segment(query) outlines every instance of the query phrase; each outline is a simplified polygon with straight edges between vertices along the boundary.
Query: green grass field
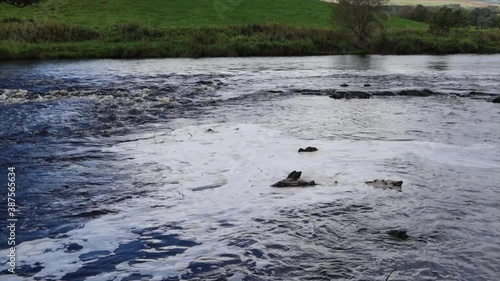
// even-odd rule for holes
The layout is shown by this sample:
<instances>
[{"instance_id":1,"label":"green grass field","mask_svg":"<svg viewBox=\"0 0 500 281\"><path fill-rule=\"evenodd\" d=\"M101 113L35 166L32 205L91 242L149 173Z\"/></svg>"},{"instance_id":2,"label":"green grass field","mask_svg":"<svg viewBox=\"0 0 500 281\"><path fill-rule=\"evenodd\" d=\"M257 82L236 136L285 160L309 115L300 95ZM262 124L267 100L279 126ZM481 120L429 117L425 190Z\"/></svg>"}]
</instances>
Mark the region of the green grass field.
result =
<instances>
[{"instance_id":1,"label":"green grass field","mask_svg":"<svg viewBox=\"0 0 500 281\"><path fill-rule=\"evenodd\" d=\"M189 0L143 0L139 1L121 0L84 0L76 1L54 0L46 0L43 4L21 9L9 6L5 4L0 4L0 18L12 17L34 19L39 21L54 20L66 23L95 27L104 27L119 23L136 23L144 26L179 27L219 26L253 24L282 24L305 27L332 28L331 4L316 0ZM391 19L388 27L425 29L428 25L403 19ZM226 3L236 3L232 6Z\"/></svg>"}]
</instances>

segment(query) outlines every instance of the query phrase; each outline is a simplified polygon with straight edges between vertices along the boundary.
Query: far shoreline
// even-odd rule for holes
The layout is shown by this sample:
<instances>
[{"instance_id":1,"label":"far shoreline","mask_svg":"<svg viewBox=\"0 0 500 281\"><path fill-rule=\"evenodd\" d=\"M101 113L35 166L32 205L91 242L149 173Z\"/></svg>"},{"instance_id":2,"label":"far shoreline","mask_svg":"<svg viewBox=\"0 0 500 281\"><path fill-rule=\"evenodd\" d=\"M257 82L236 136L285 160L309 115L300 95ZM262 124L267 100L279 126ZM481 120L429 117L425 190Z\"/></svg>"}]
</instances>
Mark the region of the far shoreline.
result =
<instances>
[{"instance_id":1,"label":"far shoreline","mask_svg":"<svg viewBox=\"0 0 500 281\"><path fill-rule=\"evenodd\" d=\"M134 26L134 30L89 30L79 27L53 24L47 27L42 25L32 38L27 41L20 40L11 34L12 39L0 41L0 61L10 60L81 59L129 59L152 58L199 58L222 57L277 57L348 55L441 55L464 54L500 54L500 29L473 29L467 28L452 30L448 35L436 35L423 30L403 29L388 30L375 36L369 49L358 49L355 41L349 34L329 29L296 27L278 24L195 28L154 28ZM42 33L45 27L48 33ZM125 25L124 29L131 27Z\"/></svg>"}]
</instances>

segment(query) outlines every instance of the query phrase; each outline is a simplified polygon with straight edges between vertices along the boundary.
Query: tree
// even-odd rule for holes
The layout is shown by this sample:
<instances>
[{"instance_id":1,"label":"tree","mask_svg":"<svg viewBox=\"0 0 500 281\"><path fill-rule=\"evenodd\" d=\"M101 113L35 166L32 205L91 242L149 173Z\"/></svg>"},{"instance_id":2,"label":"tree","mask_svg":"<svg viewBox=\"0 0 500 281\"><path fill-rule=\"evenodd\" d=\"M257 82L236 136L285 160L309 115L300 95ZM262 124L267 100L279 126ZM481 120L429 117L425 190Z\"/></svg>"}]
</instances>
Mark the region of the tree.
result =
<instances>
[{"instance_id":1,"label":"tree","mask_svg":"<svg viewBox=\"0 0 500 281\"><path fill-rule=\"evenodd\" d=\"M43 0L0 0L0 4L3 3L9 4L20 8L35 4L39 3Z\"/></svg>"},{"instance_id":2,"label":"tree","mask_svg":"<svg viewBox=\"0 0 500 281\"><path fill-rule=\"evenodd\" d=\"M443 34L447 34L454 23L453 22L454 14L452 9L447 7L442 7L442 8L437 11L437 12L433 14L429 27L429 29L432 33Z\"/></svg>"},{"instance_id":3,"label":"tree","mask_svg":"<svg viewBox=\"0 0 500 281\"><path fill-rule=\"evenodd\" d=\"M385 18L381 13L383 6L389 2L389 0L339 0L337 5L334 6L334 20L344 28L345 28L354 34L358 42L359 47L364 49L370 47L371 39L373 33L377 28L381 28L384 26Z\"/></svg>"},{"instance_id":4,"label":"tree","mask_svg":"<svg viewBox=\"0 0 500 281\"><path fill-rule=\"evenodd\" d=\"M417 5L411 12L408 18L415 21L423 22L427 22L430 18L431 14L429 10L425 7L422 5Z\"/></svg>"},{"instance_id":5,"label":"tree","mask_svg":"<svg viewBox=\"0 0 500 281\"><path fill-rule=\"evenodd\" d=\"M463 27L466 23L467 19L465 13L463 9L458 9L454 10L447 7L443 7L433 14L429 27L430 31L434 33L443 34L447 34L452 27Z\"/></svg>"}]
</instances>

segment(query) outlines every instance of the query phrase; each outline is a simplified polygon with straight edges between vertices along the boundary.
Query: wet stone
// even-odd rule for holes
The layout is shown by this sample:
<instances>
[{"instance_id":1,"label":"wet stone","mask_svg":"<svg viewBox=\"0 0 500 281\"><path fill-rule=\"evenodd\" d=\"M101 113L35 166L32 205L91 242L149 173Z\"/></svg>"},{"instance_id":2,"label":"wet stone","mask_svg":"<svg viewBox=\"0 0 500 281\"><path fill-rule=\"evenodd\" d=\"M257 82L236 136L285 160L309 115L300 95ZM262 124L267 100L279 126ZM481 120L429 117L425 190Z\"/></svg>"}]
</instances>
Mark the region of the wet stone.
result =
<instances>
[{"instance_id":1,"label":"wet stone","mask_svg":"<svg viewBox=\"0 0 500 281\"><path fill-rule=\"evenodd\" d=\"M377 92L372 92L372 95L375 96L397 96L396 93L395 93L391 91L381 91Z\"/></svg>"},{"instance_id":2,"label":"wet stone","mask_svg":"<svg viewBox=\"0 0 500 281\"><path fill-rule=\"evenodd\" d=\"M300 153L301 152L314 152L319 150L315 147L310 147L310 146L306 148L305 149L301 148L297 151Z\"/></svg>"},{"instance_id":3,"label":"wet stone","mask_svg":"<svg viewBox=\"0 0 500 281\"><path fill-rule=\"evenodd\" d=\"M387 234L395 238L402 240L407 240L409 237L406 231L407 230L391 230L386 232Z\"/></svg>"},{"instance_id":4,"label":"wet stone","mask_svg":"<svg viewBox=\"0 0 500 281\"><path fill-rule=\"evenodd\" d=\"M370 93L361 91L338 91L329 96L329 97L335 99L369 99L373 96Z\"/></svg>"},{"instance_id":5,"label":"wet stone","mask_svg":"<svg viewBox=\"0 0 500 281\"><path fill-rule=\"evenodd\" d=\"M376 188L387 189L391 189L399 191L402 191L402 187L403 181L386 180L382 180L376 179L376 180L364 182L368 185L372 186Z\"/></svg>"},{"instance_id":6,"label":"wet stone","mask_svg":"<svg viewBox=\"0 0 500 281\"><path fill-rule=\"evenodd\" d=\"M72 243L68 245L65 252L76 252L84 248L80 245L76 243Z\"/></svg>"},{"instance_id":7,"label":"wet stone","mask_svg":"<svg viewBox=\"0 0 500 281\"><path fill-rule=\"evenodd\" d=\"M428 90L403 90L398 93L398 95L403 96L422 97L428 97L432 95L433 93L432 91Z\"/></svg>"},{"instance_id":8,"label":"wet stone","mask_svg":"<svg viewBox=\"0 0 500 281\"><path fill-rule=\"evenodd\" d=\"M274 187L301 187L314 186L317 184L313 181L306 181L300 180L300 179L302 172L300 171L294 171L289 174L287 178L276 183L271 186Z\"/></svg>"}]
</instances>

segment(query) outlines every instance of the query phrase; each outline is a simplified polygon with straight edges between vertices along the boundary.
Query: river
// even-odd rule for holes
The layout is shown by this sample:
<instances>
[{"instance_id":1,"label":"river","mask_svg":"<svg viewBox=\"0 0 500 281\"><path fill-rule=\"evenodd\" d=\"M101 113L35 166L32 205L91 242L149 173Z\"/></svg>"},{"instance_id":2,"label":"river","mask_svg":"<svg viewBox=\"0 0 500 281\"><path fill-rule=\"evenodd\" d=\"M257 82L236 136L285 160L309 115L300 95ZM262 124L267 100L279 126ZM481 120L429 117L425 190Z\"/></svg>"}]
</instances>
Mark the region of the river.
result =
<instances>
[{"instance_id":1,"label":"river","mask_svg":"<svg viewBox=\"0 0 500 281\"><path fill-rule=\"evenodd\" d=\"M0 276L1 280L170 280L385 280L390 275L390 280L500 280L500 105L490 101L500 94L500 55L452 55L448 56L356 56L118 60L73 60L0 62L0 177L2 202L0 217ZM8 167L15 167L17 188L16 275L8 274L6 190ZM301 171L304 180L313 180L319 185L305 188L274 188L270 186L294 170ZM402 192L368 186L363 182L376 179L403 180ZM328 96L336 91L363 91L376 94L370 99L333 99ZM395 92L428 89L434 94L424 97L375 95L385 91ZM405 230L410 238L400 240L386 233L390 230ZM298 148L317 146L317 153L297 153Z\"/></svg>"}]
</instances>

